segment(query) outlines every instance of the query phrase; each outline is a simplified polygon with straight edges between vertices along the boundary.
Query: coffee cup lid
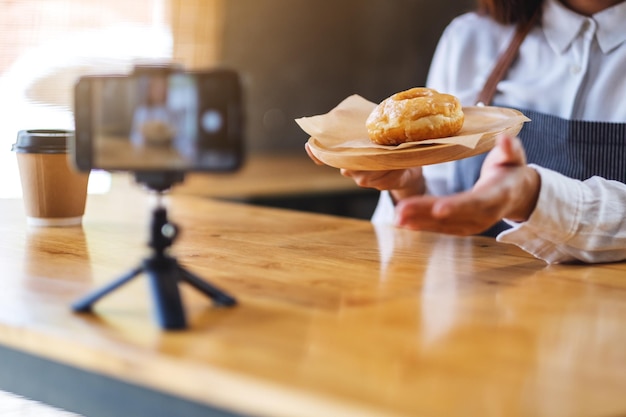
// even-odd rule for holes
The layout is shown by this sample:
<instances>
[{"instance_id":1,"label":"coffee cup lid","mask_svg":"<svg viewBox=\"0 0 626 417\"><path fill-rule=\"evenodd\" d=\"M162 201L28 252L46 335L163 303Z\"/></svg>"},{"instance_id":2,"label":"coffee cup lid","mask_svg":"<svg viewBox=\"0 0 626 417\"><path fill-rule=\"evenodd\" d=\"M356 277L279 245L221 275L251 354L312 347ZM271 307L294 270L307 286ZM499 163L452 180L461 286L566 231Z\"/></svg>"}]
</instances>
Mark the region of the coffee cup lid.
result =
<instances>
[{"instance_id":1,"label":"coffee cup lid","mask_svg":"<svg viewBox=\"0 0 626 417\"><path fill-rule=\"evenodd\" d=\"M58 153L66 153L68 148L68 139L73 136L73 131L69 130L53 129L32 129L30 130L22 130L18 132L16 143L12 145L12 151L20 153L47 153L51 154Z\"/></svg>"}]
</instances>

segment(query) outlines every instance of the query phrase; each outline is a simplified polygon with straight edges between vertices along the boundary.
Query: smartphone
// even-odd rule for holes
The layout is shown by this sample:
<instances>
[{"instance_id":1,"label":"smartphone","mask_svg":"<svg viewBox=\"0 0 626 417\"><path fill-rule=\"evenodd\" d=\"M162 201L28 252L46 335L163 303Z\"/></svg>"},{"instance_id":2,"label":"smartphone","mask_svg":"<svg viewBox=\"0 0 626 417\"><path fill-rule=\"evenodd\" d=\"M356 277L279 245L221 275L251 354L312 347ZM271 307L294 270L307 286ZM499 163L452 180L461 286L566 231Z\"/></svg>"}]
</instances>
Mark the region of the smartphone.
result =
<instances>
[{"instance_id":1,"label":"smartphone","mask_svg":"<svg viewBox=\"0 0 626 417\"><path fill-rule=\"evenodd\" d=\"M114 171L155 172L223 171L233 171L239 169L244 157L242 88L238 74L234 71L226 69L216 69L204 71L186 71L160 68L136 69L129 75L92 75L81 77L75 85L74 96L74 110L75 132L71 149L73 161L78 170L86 172L95 169Z\"/></svg>"}]
</instances>

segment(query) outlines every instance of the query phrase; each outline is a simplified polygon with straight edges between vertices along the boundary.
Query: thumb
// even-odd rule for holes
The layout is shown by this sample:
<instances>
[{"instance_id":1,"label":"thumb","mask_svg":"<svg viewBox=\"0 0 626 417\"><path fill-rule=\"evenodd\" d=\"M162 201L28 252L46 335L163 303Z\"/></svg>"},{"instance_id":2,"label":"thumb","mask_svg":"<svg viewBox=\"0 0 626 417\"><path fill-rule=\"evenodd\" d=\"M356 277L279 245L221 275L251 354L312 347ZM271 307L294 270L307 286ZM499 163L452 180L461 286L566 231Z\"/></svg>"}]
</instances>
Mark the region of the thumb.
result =
<instances>
[{"instance_id":1,"label":"thumb","mask_svg":"<svg viewBox=\"0 0 626 417\"><path fill-rule=\"evenodd\" d=\"M508 135L501 135L496 139L496 143L494 147L490 152L487 157L484 164L485 167L504 166L517 166L526 164L526 156L521 141L517 138L512 137Z\"/></svg>"}]
</instances>

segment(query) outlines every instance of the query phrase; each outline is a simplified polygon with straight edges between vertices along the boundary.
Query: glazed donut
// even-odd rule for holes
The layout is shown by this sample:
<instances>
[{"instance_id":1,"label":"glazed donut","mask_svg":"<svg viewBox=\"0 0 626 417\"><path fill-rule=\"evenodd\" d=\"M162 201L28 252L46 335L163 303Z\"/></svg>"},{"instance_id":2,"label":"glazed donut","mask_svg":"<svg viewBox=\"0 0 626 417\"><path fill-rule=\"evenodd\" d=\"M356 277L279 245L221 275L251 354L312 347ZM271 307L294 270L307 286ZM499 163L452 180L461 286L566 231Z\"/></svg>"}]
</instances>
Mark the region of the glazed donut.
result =
<instances>
[{"instance_id":1,"label":"glazed donut","mask_svg":"<svg viewBox=\"0 0 626 417\"><path fill-rule=\"evenodd\" d=\"M371 113L366 122L369 137L372 142L382 145L398 145L402 143L447 137L456 134L462 127L464 120L464 116L460 102L455 96L448 94L443 94L433 89L422 87L418 87L397 93L382 101Z\"/></svg>"}]
</instances>

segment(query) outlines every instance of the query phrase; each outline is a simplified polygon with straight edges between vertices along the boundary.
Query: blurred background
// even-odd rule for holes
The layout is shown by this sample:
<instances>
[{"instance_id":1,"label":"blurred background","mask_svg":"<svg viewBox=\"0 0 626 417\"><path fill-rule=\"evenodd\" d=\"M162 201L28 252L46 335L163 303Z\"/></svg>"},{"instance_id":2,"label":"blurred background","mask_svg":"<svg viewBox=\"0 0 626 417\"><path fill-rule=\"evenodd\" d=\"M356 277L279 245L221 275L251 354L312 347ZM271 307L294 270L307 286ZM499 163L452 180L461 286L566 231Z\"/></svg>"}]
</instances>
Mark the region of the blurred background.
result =
<instances>
[{"instance_id":1,"label":"blurred background","mask_svg":"<svg viewBox=\"0 0 626 417\"><path fill-rule=\"evenodd\" d=\"M21 192L14 155L9 151L19 129L35 128L73 128L72 91L75 80L82 74L129 72L134 64L148 60L173 60L191 69L227 65L239 71L244 81L247 119L246 142L249 155L304 155L303 146L308 137L294 122L295 118L327 112L347 96L355 93L376 102L398 91L424 84L431 57L441 32L453 17L472 9L472 0L248 0L0 0L0 174L3 178L0 188L0 197L17 197ZM92 177L91 190L106 186L106 172Z\"/></svg>"}]
</instances>

